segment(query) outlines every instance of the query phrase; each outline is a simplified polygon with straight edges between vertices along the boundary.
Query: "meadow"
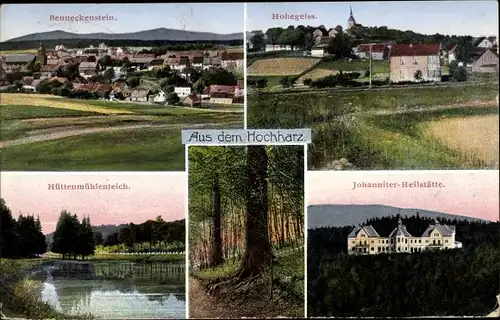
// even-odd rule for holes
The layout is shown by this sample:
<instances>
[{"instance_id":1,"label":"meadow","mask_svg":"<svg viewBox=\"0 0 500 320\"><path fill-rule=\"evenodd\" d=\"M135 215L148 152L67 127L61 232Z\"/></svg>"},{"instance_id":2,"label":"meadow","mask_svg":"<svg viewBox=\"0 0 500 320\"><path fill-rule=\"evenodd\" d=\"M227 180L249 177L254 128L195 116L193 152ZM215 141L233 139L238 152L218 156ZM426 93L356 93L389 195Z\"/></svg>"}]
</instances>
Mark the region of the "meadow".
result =
<instances>
[{"instance_id":1,"label":"meadow","mask_svg":"<svg viewBox=\"0 0 500 320\"><path fill-rule=\"evenodd\" d=\"M264 59L258 60L251 64L248 68L248 75L253 76L277 76L298 75L310 68L319 63L320 59L304 58L274 58L272 59Z\"/></svg>"},{"instance_id":2,"label":"meadow","mask_svg":"<svg viewBox=\"0 0 500 320\"><path fill-rule=\"evenodd\" d=\"M498 93L498 83L449 87L405 88L394 88L390 90L354 91L330 90L331 91L284 94L256 93L248 97L248 128L286 128L309 127L313 129L313 141L309 148L309 170L333 169L341 158L352 164L354 169L498 169L498 143L493 142L498 138L498 105L495 100ZM470 142L477 146L469 147Z\"/></svg>"},{"instance_id":3,"label":"meadow","mask_svg":"<svg viewBox=\"0 0 500 320\"><path fill-rule=\"evenodd\" d=\"M123 103L95 100L80 100L60 98L48 95L24 94L2 94L0 113L2 140L2 155L1 163L3 170L162 170L184 170L184 147L181 143L181 129L189 128L243 127L243 107L206 109L186 108L134 103Z\"/></svg>"}]
</instances>

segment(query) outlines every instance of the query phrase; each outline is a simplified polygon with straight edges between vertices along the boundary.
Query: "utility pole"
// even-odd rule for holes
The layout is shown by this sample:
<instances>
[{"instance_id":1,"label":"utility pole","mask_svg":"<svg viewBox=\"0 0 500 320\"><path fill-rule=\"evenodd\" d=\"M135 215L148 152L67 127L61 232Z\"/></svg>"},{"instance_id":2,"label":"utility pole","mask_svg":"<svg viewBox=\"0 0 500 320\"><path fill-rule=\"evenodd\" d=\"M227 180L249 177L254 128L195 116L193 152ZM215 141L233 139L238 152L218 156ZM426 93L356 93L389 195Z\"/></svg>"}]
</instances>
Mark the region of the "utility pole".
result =
<instances>
[{"instance_id":1,"label":"utility pole","mask_svg":"<svg viewBox=\"0 0 500 320\"><path fill-rule=\"evenodd\" d=\"M370 50L369 51L369 87L371 90L372 86L372 45L374 44L370 43L369 46Z\"/></svg>"}]
</instances>

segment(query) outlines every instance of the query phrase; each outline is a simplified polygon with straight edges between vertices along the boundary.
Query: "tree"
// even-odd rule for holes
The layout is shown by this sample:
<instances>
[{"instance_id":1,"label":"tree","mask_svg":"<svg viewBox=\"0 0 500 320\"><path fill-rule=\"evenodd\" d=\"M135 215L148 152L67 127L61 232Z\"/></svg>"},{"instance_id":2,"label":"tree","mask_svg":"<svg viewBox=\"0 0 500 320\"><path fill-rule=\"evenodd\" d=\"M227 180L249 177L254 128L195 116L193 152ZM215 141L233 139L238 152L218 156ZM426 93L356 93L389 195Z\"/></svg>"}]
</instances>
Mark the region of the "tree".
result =
<instances>
[{"instance_id":1,"label":"tree","mask_svg":"<svg viewBox=\"0 0 500 320\"><path fill-rule=\"evenodd\" d=\"M5 203L4 199L0 198L0 257L8 258L14 256L16 252L16 238L15 221L13 218L10 210Z\"/></svg>"},{"instance_id":2,"label":"tree","mask_svg":"<svg viewBox=\"0 0 500 320\"><path fill-rule=\"evenodd\" d=\"M247 197L246 220L246 240L245 251L239 273L239 277L249 277L258 274L267 266L272 262L272 255L268 232L268 187L267 183L268 175L268 156L265 146L249 146L247 149L247 176L248 182Z\"/></svg>"},{"instance_id":3,"label":"tree","mask_svg":"<svg viewBox=\"0 0 500 320\"><path fill-rule=\"evenodd\" d=\"M212 257L211 266L216 267L222 264L222 248L221 225L221 200L219 176L215 172L213 183L213 236L212 253Z\"/></svg>"},{"instance_id":4,"label":"tree","mask_svg":"<svg viewBox=\"0 0 500 320\"><path fill-rule=\"evenodd\" d=\"M84 217L79 227L78 241L79 243L78 249L79 249L77 253L81 255L83 258L90 255L93 255L95 251L95 242L94 235L89 217Z\"/></svg>"},{"instance_id":5,"label":"tree","mask_svg":"<svg viewBox=\"0 0 500 320\"><path fill-rule=\"evenodd\" d=\"M179 103L180 102L180 98L179 97L175 92L170 92L172 93L167 94L167 103L170 105L175 105Z\"/></svg>"},{"instance_id":6,"label":"tree","mask_svg":"<svg viewBox=\"0 0 500 320\"><path fill-rule=\"evenodd\" d=\"M140 78L135 76L130 78L129 78L127 82L130 87L137 87L140 83Z\"/></svg>"},{"instance_id":7,"label":"tree","mask_svg":"<svg viewBox=\"0 0 500 320\"><path fill-rule=\"evenodd\" d=\"M351 40L348 35L342 32L343 33L338 33L335 37L331 39L327 47L327 52L333 55L335 59L343 59L352 57L352 49Z\"/></svg>"},{"instance_id":8,"label":"tree","mask_svg":"<svg viewBox=\"0 0 500 320\"><path fill-rule=\"evenodd\" d=\"M274 45L279 43L281 34L284 32L283 28L279 27L273 27L275 28L271 28L266 31L267 41L268 43Z\"/></svg>"},{"instance_id":9,"label":"tree","mask_svg":"<svg viewBox=\"0 0 500 320\"><path fill-rule=\"evenodd\" d=\"M94 241L96 246L101 245L104 243L103 235L102 232L97 231L97 232L94 233Z\"/></svg>"},{"instance_id":10,"label":"tree","mask_svg":"<svg viewBox=\"0 0 500 320\"><path fill-rule=\"evenodd\" d=\"M250 41L252 45L252 49L256 51L262 51L265 46L265 36L263 32L261 31L256 32L258 33L253 34L253 35Z\"/></svg>"},{"instance_id":11,"label":"tree","mask_svg":"<svg viewBox=\"0 0 500 320\"><path fill-rule=\"evenodd\" d=\"M457 61L454 61L450 63L449 67L449 71L450 77L452 81L461 82L467 81L468 74L466 69L464 68L466 67L460 66L458 65Z\"/></svg>"},{"instance_id":12,"label":"tree","mask_svg":"<svg viewBox=\"0 0 500 320\"><path fill-rule=\"evenodd\" d=\"M112 66L112 60L110 56L108 55L106 55L102 57L98 60L98 63L102 70L106 69L107 66Z\"/></svg>"},{"instance_id":13,"label":"tree","mask_svg":"<svg viewBox=\"0 0 500 320\"><path fill-rule=\"evenodd\" d=\"M78 219L75 215L71 215L68 211L64 210L61 213L57 223L55 232L54 233L54 239L52 247L52 252L61 254L63 258L76 258L76 256L79 252L79 241L80 225Z\"/></svg>"}]
</instances>

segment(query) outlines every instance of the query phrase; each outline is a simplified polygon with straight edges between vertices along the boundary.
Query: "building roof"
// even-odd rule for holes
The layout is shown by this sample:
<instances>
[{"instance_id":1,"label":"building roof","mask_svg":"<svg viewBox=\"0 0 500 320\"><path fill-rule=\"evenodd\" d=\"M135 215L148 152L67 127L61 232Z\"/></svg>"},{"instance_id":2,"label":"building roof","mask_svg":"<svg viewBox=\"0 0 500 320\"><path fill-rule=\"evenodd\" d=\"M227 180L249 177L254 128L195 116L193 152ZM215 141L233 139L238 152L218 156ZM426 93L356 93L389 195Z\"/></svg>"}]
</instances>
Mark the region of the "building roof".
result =
<instances>
[{"instance_id":1,"label":"building roof","mask_svg":"<svg viewBox=\"0 0 500 320\"><path fill-rule=\"evenodd\" d=\"M439 55L440 51L440 44L393 44L391 50L391 56L422 56L435 55Z\"/></svg>"},{"instance_id":2,"label":"building roof","mask_svg":"<svg viewBox=\"0 0 500 320\"><path fill-rule=\"evenodd\" d=\"M437 230L443 236L448 236L446 237L452 236L455 231L455 226L442 225L436 220L434 225L429 225L429 226L424 232L421 237L428 237L435 230Z\"/></svg>"},{"instance_id":3,"label":"building roof","mask_svg":"<svg viewBox=\"0 0 500 320\"><path fill-rule=\"evenodd\" d=\"M34 60L36 56L32 54L14 54L12 55L6 55L5 54L3 62L8 63L28 63Z\"/></svg>"},{"instance_id":4,"label":"building roof","mask_svg":"<svg viewBox=\"0 0 500 320\"><path fill-rule=\"evenodd\" d=\"M375 229L371 226L369 225L367 226L362 226L354 228L348 236L348 238L354 238L358 235L359 231L363 230L368 236L369 237L379 237L379 235Z\"/></svg>"},{"instance_id":5,"label":"building roof","mask_svg":"<svg viewBox=\"0 0 500 320\"><path fill-rule=\"evenodd\" d=\"M236 88L236 86L234 85L211 85L205 88L205 92L206 94L210 94L218 92L218 93L222 92L232 94L235 92Z\"/></svg>"},{"instance_id":6,"label":"building roof","mask_svg":"<svg viewBox=\"0 0 500 320\"><path fill-rule=\"evenodd\" d=\"M161 59L156 58L152 60L149 63L149 65L163 65L164 61L165 60Z\"/></svg>"},{"instance_id":7,"label":"building roof","mask_svg":"<svg viewBox=\"0 0 500 320\"><path fill-rule=\"evenodd\" d=\"M190 99L192 101L190 102L196 103L201 102L200 96L199 98L198 96L194 94L191 94L187 96L186 99Z\"/></svg>"},{"instance_id":8,"label":"building roof","mask_svg":"<svg viewBox=\"0 0 500 320\"><path fill-rule=\"evenodd\" d=\"M97 67L97 62L81 62L79 66L79 69L96 69Z\"/></svg>"},{"instance_id":9,"label":"building roof","mask_svg":"<svg viewBox=\"0 0 500 320\"><path fill-rule=\"evenodd\" d=\"M225 92L212 92L214 93L210 93L210 98L233 98L234 96L234 94Z\"/></svg>"},{"instance_id":10,"label":"building roof","mask_svg":"<svg viewBox=\"0 0 500 320\"><path fill-rule=\"evenodd\" d=\"M474 62L474 63L478 61L482 56L490 52L496 56L497 58L499 57L498 53L496 49L494 49L488 48L490 49L485 49L472 55L472 59Z\"/></svg>"},{"instance_id":11,"label":"building roof","mask_svg":"<svg viewBox=\"0 0 500 320\"><path fill-rule=\"evenodd\" d=\"M374 53L383 53L387 47L387 45L385 44L375 44L371 45L371 52ZM369 53L370 51L370 44L362 44L358 46L357 50L358 52L362 52Z\"/></svg>"},{"instance_id":12,"label":"building roof","mask_svg":"<svg viewBox=\"0 0 500 320\"><path fill-rule=\"evenodd\" d=\"M192 63L195 64L202 64L204 59L203 56L198 56L200 57L193 57L192 59Z\"/></svg>"},{"instance_id":13,"label":"building roof","mask_svg":"<svg viewBox=\"0 0 500 320\"><path fill-rule=\"evenodd\" d=\"M398 226L390 233L389 237L397 236L410 237L411 237L411 234L406 230L406 226L402 224L402 222L400 218L398 221Z\"/></svg>"},{"instance_id":14,"label":"building roof","mask_svg":"<svg viewBox=\"0 0 500 320\"><path fill-rule=\"evenodd\" d=\"M93 82L89 83L74 83L73 86L76 89L88 91L110 91L113 89L111 85L98 83L96 82Z\"/></svg>"},{"instance_id":15,"label":"building roof","mask_svg":"<svg viewBox=\"0 0 500 320\"><path fill-rule=\"evenodd\" d=\"M242 52L225 52L227 53L223 53L221 57L221 60L226 61L244 60L244 53Z\"/></svg>"},{"instance_id":16,"label":"building roof","mask_svg":"<svg viewBox=\"0 0 500 320\"><path fill-rule=\"evenodd\" d=\"M131 92L131 98L143 98L147 97L150 93L150 91L148 90L135 90Z\"/></svg>"},{"instance_id":17,"label":"building roof","mask_svg":"<svg viewBox=\"0 0 500 320\"><path fill-rule=\"evenodd\" d=\"M26 76L22 78L21 81L24 85L30 85L35 79L34 77L30 76Z\"/></svg>"},{"instance_id":18,"label":"building roof","mask_svg":"<svg viewBox=\"0 0 500 320\"><path fill-rule=\"evenodd\" d=\"M58 70L60 66L56 64L49 64L42 66L40 70L42 72L53 72Z\"/></svg>"},{"instance_id":19,"label":"building roof","mask_svg":"<svg viewBox=\"0 0 500 320\"><path fill-rule=\"evenodd\" d=\"M130 56L132 57L128 57L130 63L143 64L147 64L151 63L154 59L154 57Z\"/></svg>"}]
</instances>

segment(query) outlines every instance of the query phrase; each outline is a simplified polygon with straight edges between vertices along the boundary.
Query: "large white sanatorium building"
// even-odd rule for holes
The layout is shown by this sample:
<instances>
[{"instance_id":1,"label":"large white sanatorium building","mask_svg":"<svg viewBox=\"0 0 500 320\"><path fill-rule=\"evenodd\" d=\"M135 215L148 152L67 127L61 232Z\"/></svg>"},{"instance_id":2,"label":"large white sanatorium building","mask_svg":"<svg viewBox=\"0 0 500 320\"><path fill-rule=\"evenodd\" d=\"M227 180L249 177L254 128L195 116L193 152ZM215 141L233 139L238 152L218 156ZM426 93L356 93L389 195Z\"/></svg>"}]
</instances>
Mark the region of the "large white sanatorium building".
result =
<instances>
[{"instance_id":1,"label":"large white sanatorium building","mask_svg":"<svg viewBox=\"0 0 500 320\"><path fill-rule=\"evenodd\" d=\"M413 253L420 252L424 250L448 249L461 248L463 244L455 240L455 226L443 225L436 220L434 225L430 225L420 237L411 235L406 229L406 227L402 222L400 218L397 227L390 233L389 237L381 237L372 226L363 226L355 228L348 236L348 254L367 254L396 253L400 252Z\"/></svg>"}]
</instances>

